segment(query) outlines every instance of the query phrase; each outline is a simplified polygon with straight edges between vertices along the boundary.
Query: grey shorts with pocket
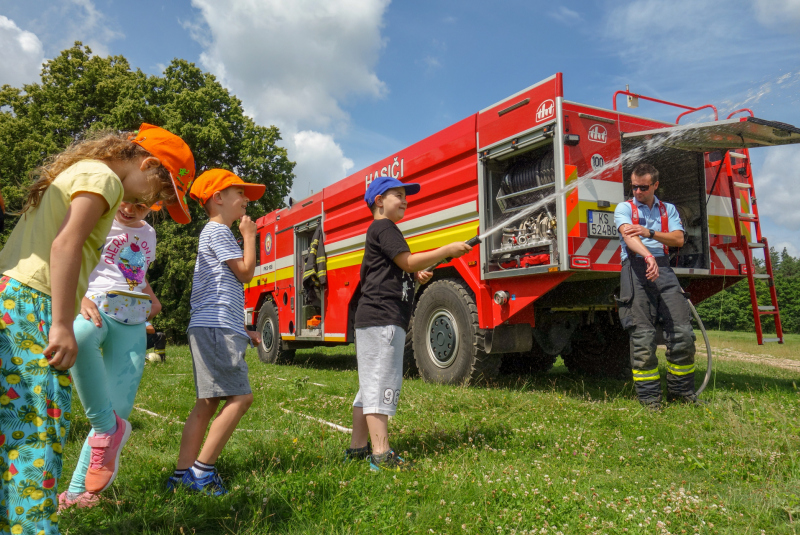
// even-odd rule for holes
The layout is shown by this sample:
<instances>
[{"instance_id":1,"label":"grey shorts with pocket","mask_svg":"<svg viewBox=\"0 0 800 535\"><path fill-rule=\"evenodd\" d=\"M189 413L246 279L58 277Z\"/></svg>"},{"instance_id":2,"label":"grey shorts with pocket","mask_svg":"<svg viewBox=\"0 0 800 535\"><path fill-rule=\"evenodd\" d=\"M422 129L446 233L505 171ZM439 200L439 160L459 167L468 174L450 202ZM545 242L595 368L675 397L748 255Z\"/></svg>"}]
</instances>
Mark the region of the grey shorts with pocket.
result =
<instances>
[{"instance_id":1,"label":"grey shorts with pocket","mask_svg":"<svg viewBox=\"0 0 800 535\"><path fill-rule=\"evenodd\" d=\"M197 399L215 398L249 394L252 392L248 377L248 366L245 360L245 354L250 339L229 328L195 327L187 330L192 360Z\"/></svg>"},{"instance_id":2,"label":"grey shorts with pocket","mask_svg":"<svg viewBox=\"0 0 800 535\"><path fill-rule=\"evenodd\" d=\"M383 414L393 416L396 411L402 385L403 373L403 356L406 333L402 328L392 325L356 329L356 349L358 364L359 390L353 403L353 407L361 407L364 414Z\"/></svg>"}]
</instances>

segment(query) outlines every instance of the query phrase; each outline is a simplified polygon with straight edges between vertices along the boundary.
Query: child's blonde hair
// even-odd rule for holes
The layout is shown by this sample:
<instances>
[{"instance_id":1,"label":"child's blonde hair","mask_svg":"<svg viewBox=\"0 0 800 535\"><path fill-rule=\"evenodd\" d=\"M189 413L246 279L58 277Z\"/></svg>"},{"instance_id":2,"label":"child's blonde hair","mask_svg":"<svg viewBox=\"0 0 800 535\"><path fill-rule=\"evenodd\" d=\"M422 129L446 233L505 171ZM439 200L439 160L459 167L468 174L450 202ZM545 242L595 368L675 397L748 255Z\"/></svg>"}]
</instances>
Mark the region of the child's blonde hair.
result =
<instances>
[{"instance_id":1,"label":"child's blonde hair","mask_svg":"<svg viewBox=\"0 0 800 535\"><path fill-rule=\"evenodd\" d=\"M133 133L104 130L90 133L81 140L75 141L64 151L48 158L43 165L31 171L30 175L34 182L28 189L28 195L20 214L38 206L46 190L59 174L77 162L88 159L125 161L152 156L147 150L131 141ZM176 203L177 199L169 172L162 164L147 171L147 180L151 187L151 193L145 199L141 199L142 203L150 205L161 202L165 205Z\"/></svg>"}]
</instances>

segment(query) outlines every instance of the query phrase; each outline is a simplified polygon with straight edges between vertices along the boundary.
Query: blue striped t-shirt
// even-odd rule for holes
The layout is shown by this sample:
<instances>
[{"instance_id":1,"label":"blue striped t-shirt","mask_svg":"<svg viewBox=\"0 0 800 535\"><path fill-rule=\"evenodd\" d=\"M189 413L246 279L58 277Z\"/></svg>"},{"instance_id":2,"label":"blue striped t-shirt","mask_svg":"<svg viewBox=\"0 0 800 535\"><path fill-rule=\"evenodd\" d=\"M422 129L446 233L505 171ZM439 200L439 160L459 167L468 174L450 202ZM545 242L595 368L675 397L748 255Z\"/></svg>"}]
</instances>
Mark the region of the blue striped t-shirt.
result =
<instances>
[{"instance_id":1,"label":"blue striped t-shirt","mask_svg":"<svg viewBox=\"0 0 800 535\"><path fill-rule=\"evenodd\" d=\"M244 327L244 285L239 281L226 263L230 259L242 258L243 254L230 228L223 224L211 221L203 229L200 235L190 303L191 307L191 316L189 327L219 327L231 329L244 336L248 336Z\"/></svg>"}]
</instances>

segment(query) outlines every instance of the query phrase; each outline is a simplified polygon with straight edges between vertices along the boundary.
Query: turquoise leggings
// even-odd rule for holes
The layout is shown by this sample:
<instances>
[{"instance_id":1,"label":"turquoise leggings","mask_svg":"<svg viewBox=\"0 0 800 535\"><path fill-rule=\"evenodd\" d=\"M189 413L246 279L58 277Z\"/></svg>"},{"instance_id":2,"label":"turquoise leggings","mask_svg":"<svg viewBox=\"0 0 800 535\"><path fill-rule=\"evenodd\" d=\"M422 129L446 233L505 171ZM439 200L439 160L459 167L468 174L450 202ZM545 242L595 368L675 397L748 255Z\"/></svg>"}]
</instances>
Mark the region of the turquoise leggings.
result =
<instances>
[{"instance_id":1,"label":"turquoise leggings","mask_svg":"<svg viewBox=\"0 0 800 535\"><path fill-rule=\"evenodd\" d=\"M127 325L110 318L102 313L102 327L96 327L93 322L79 315L74 322L74 330L79 349L75 365L71 370L76 389L92 429L89 436L110 431L115 425L114 412L122 418L127 419L131 413L144 368L146 345L146 324ZM70 492L85 492L85 478L89 465L91 448L86 438L69 487Z\"/></svg>"}]
</instances>

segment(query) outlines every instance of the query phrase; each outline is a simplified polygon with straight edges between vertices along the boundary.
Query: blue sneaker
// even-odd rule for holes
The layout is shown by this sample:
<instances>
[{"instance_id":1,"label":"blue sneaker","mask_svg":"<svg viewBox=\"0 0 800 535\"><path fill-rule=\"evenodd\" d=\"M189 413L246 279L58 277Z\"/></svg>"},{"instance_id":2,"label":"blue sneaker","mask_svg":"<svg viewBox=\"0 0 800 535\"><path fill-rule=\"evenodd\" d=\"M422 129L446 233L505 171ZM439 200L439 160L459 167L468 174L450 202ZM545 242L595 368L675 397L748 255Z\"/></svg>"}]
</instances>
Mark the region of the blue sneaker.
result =
<instances>
[{"instance_id":1,"label":"blue sneaker","mask_svg":"<svg viewBox=\"0 0 800 535\"><path fill-rule=\"evenodd\" d=\"M373 471L380 471L384 470L395 471L405 471L413 469L414 461L407 461L395 453L394 450L391 450L385 454L377 455L373 454L369 456L370 462L370 469Z\"/></svg>"},{"instance_id":2,"label":"blue sneaker","mask_svg":"<svg viewBox=\"0 0 800 535\"><path fill-rule=\"evenodd\" d=\"M190 482L187 486L191 490L203 493L207 495L216 496L226 495L228 491L224 487L223 483L220 476L215 470L203 477L198 478L194 476L193 472L190 468L187 472Z\"/></svg>"},{"instance_id":3,"label":"blue sneaker","mask_svg":"<svg viewBox=\"0 0 800 535\"><path fill-rule=\"evenodd\" d=\"M166 485L168 490L175 492L178 487L183 486L190 487L192 483L191 476L191 470L189 469L184 473L182 477L178 477L173 474L168 479Z\"/></svg>"}]
</instances>

